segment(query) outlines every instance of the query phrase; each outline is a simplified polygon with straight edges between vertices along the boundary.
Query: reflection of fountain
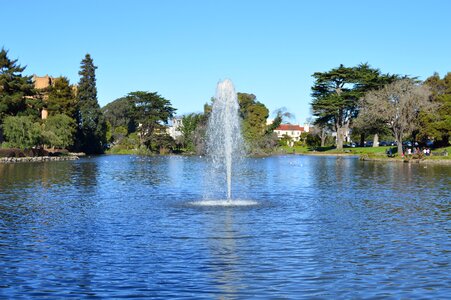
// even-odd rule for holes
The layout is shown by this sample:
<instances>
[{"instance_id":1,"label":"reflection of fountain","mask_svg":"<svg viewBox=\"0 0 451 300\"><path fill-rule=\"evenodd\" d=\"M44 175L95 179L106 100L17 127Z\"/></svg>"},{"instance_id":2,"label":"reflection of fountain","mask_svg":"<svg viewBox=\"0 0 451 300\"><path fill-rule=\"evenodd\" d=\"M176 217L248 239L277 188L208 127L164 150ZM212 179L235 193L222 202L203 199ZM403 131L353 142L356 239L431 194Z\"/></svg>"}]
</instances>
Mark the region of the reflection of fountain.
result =
<instances>
[{"instance_id":1,"label":"reflection of fountain","mask_svg":"<svg viewBox=\"0 0 451 300\"><path fill-rule=\"evenodd\" d=\"M208 234L208 242L207 246L210 254L210 260L215 263L208 264L212 271L211 274L214 281L220 292L218 296L219 299L234 299L240 293L246 291L247 286L243 282L244 280L242 267L245 263L238 253L237 249L241 246L247 246L244 233L246 229L242 227L237 228L232 210L226 210L221 213L214 215L214 217L208 220L209 227L206 227Z\"/></svg>"},{"instance_id":2,"label":"reflection of fountain","mask_svg":"<svg viewBox=\"0 0 451 300\"><path fill-rule=\"evenodd\" d=\"M216 96L213 103L211 115L208 122L207 139L207 151L215 172L221 174L225 177L227 189L227 200L231 202L232 194L232 169L242 155L242 147L243 143L240 128L240 121L238 113L239 107L235 90L233 83L229 80L225 80L217 84Z\"/></svg>"}]
</instances>

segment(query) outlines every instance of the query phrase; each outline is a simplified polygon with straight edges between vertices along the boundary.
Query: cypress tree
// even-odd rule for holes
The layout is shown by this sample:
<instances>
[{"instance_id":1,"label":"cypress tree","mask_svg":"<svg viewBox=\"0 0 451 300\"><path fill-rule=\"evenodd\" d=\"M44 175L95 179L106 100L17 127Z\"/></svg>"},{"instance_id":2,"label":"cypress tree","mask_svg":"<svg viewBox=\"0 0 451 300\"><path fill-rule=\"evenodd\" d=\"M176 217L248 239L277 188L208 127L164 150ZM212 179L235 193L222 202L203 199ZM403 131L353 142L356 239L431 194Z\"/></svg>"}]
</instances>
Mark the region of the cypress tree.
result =
<instances>
[{"instance_id":1,"label":"cypress tree","mask_svg":"<svg viewBox=\"0 0 451 300\"><path fill-rule=\"evenodd\" d=\"M78 129L77 127L76 143L75 147L78 151L82 151L88 154L96 154L103 153L104 148L106 145L106 124L97 99L97 93L95 73L97 67L93 65L93 61L89 54L86 54L85 58L81 62L81 68L79 72L80 78L77 93L78 106L77 119Z\"/></svg>"}]
</instances>

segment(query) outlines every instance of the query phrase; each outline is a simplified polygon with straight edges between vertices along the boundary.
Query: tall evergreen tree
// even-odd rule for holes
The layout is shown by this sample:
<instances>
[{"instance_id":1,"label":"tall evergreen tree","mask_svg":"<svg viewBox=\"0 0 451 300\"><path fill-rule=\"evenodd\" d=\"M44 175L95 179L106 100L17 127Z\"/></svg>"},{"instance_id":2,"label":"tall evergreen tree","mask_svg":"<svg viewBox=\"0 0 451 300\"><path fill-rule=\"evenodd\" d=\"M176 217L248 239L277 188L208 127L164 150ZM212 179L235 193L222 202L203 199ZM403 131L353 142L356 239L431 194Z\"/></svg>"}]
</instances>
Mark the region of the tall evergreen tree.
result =
<instances>
[{"instance_id":1,"label":"tall evergreen tree","mask_svg":"<svg viewBox=\"0 0 451 300\"><path fill-rule=\"evenodd\" d=\"M61 114L65 114L70 117L74 119L76 112L76 102L75 93L73 88L70 84L68 78L64 77L60 77L55 79L53 85L48 88L48 97L46 101L46 105L51 115Z\"/></svg>"},{"instance_id":2,"label":"tall evergreen tree","mask_svg":"<svg viewBox=\"0 0 451 300\"><path fill-rule=\"evenodd\" d=\"M14 116L20 114L24 114L27 109L26 96L31 96L33 93L33 84L30 76L23 76L22 73L26 67L21 67L17 62L17 60L12 60L8 58L8 52L3 47L0 52L0 125L2 124L5 117L8 116ZM36 117L38 113L36 110Z\"/></svg>"},{"instance_id":3,"label":"tall evergreen tree","mask_svg":"<svg viewBox=\"0 0 451 300\"><path fill-rule=\"evenodd\" d=\"M89 154L95 154L102 153L106 144L106 123L97 100L97 93L95 73L96 66L94 66L93 61L89 54L86 54L85 58L81 61L81 70L79 71L80 79L77 92L78 111L76 116L78 128L77 127L76 145L76 149Z\"/></svg>"},{"instance_id":4,"label":"tall evergreen tree","mask_svg":"<svg viewBox=\"0 0 451 300\"><path fill-rule=\"evenodd\" d=\"M345 67L342 65L327 72L317 72L312 75L315 79L315 83L312 89L312 95L313 99L312 106L313 115L325 122L329 123L334 126L337 136L337 149L342 150L345 132L351 127L351 122L357 115L359 110L358 101L366 92L380 87L398 78L397 75L382 74L378 69L373 69L367 64L361 64L355 67Z\"/></svg>"}]
</instances>

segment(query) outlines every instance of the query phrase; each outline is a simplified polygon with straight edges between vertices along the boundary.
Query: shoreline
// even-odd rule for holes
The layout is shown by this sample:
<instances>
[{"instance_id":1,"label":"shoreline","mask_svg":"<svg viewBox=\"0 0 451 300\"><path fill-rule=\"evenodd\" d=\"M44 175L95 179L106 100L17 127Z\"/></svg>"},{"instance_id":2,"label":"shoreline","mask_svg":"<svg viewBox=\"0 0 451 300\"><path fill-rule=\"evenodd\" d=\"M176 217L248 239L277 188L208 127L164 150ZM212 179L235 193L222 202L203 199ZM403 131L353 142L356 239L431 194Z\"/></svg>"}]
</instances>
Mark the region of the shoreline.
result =
<instances>
[{"instance_id":1,"label":"shoreline","mask_svg":"<svg viewBox=\"0 0 451 300\"><path fill-rule=\"evenodd\" d=\"M434 164L451 165L451 159L406 159L386 158L378 158L360 157L359 159L362 161L367 161L388 162L403 163L414 164Z\"/></svg>"},{"instance_id":2,"label":"shoreline","mask_svg":"<svg viewBox=\"0 0 451 300\"><path fill-rule=\"evenodd\" d=\"M305 153L292 153L295 155L300 155L317 156L352 156L359 157L360 155L361 154L349 153L336 153L318 152L309 152Z\"/></svg>"},{"instance_id":3,"label":"shoreline","mask_svg":"<svg viewBox=\"0 0 451 300\"><path fill-rule=\"evenodd\" d=\"M74 155L70 155L68 156L47 156L25 157L1 157L0 159L0 163L9 164L17 163L36 162L60 161L74 160L78 160L79 158L78 156Z\"/></svg>"},{"instance_id":4,"label":"shoreline","mask_svg":"<svg viewBox=\"0 0 451 300\"><path fill-rule=\"evenodd\" d=\"M252 155L249 157L265 157L285 155L325 156L336 157L356 157L361 161L365 161L398 163L421 164L432 164L451 165L451 159L411 159L372 157L368 157L362 154L350 153L338 153L316 152L302 152L297 153L274 153L263 155ZM36 162L61 161L74 160L78 160L80 155L77 155L80 153L76 153L66 156L46 156L24 157L0 157L0 164L10 164L17 163ZM106 153L103 155L125 155L140 156L140 154L116 154ZM193 156L197 156L192 154L172 154L170 155ZM157 153L156 156L160 156Z\"/></svg>"}]
</instances>

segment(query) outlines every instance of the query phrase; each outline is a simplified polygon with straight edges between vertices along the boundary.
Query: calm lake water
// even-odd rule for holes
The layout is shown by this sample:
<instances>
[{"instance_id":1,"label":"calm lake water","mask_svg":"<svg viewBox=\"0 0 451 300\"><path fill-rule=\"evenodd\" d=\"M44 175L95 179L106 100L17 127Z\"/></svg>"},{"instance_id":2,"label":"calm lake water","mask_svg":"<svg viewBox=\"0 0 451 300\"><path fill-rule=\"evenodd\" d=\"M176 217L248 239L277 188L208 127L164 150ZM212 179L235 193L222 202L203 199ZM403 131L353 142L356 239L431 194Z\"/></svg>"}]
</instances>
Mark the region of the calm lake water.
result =
<instances>
[{"instance_id":1,"label":"calm lake water","mask_svg":"<svg viewBox=\"0 0 451 300\"><path fill-rule=\"evenodd\" d=\"M235 199L256 201L257 205L222 207L192 205L206 197L223 197L223 191L208 180L207 163L203 158L170 156L166 157L101 156L75 161L0 165L0 298L142 298L240 299L259 298L329 299L336 298L425 298L438 299L451 297L450 255L451 249L451 166L364 162L352 157L280 156L245 160L245 167L234 177L233 194Z\"/></svg>"}]
</instances>

